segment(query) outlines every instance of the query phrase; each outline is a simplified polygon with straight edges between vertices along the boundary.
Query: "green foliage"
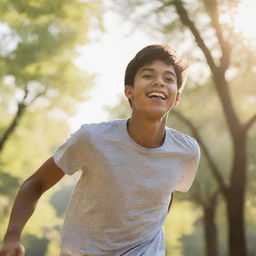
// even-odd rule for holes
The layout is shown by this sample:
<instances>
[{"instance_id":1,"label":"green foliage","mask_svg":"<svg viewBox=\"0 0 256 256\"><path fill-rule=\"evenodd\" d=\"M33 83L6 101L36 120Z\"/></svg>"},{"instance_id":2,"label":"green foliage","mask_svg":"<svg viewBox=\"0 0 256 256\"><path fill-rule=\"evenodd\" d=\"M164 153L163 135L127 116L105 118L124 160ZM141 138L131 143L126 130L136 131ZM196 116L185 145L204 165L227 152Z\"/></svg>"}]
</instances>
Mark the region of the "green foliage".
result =
<instances>
[{"instance_id":1,"label":"green foliage","mask_svg":"<svg viewBox=\"0 0 256 256\"><path fill-rule=\"evenodd\" d=\"M49 240L45 238L39 238L33 235L31 235L27 234L29 235L25 235L23 241L24 241L24 245L26 249L26 256L33 256L35 255L40 256L45 256L45 254L47 250L47 246L49 242Z\"/></svg>"},{"instance_id":2,"label":"green foliage","mask_svg":"<svg viewBox=\"0 0 256 256\"><path fill-rule=\"evenodd\" d=\"M65 217L64 216L68 203L69 200L73 191L74 187L73 185L69 185L68 187L67 185L63 187L51 196L50 202L55 209L57 214L57 216L61 217Z\"/></svg>"},{"instance_id":3,"label":"green foliage","mask_svg":"<svg viewBox=\"0 0 256 256\"><path fill-rule=\"evenodd\" d=\"M90 76L76 67L73 60L76 55L76 46L83 44L89 41L88 34L89 29L100 27L101 1L87 2L74 0L70 1L15 1L1 1L0 6L1 21L0 25L2 29L0 33L1 42L0 47L0 67L1 65L0 79L4 88L2 88L5 97L0 97L0 103L6 106L6 113L13 112L18 101L24 96L24 103L28 105L38 98L44 98L44 102L39 103L48 106L48 108L57 107L72 113L74 110L74 102L83 100L86 98L84 93L91 85L92 76ZM12 109L9 108L12 103Z\"/></svg>"},{"instance_id":4,"label":"green foliage","mask_svg":"<svg viewBox=\"0 0 256 256\"><path fill-rule=\"evenodd\" d=\"M0 212L0 218L7 214L8 211L9 199L13 197L17 187L19 183L19 179L16 177L0 170Z\"/></svg>"},{"instance_id":5,"label":"green foliage","mask_svg":"<svg viewBox=\"0 0 256 256\"><path fill-rule=\"evenodd\" d=\"M12 196L14 192L16 187L17 187L19 183L19 179L17 177L13 176L6 172L0 172L0 196Z\"/></svg>"},{"instance_id":6,"label":"green foliage","mask_svg":"<svg viewBox=\"0 0 256 256\"><path fill-rule=\"evenodd\" d=\"M86 69L80 70L74 63L74 59L77 55L76 47L89 42L89 30L94 29L101 29L102 1L58 0L54 1L46 0L39 0L17 1L5 0L0 2L0 117L0 141L17 113L18 105L22 104L26 107L21 119L15 124L15 128L9 137L0 156L0 220L1 224L0 235L0 241L6 229L11 203L20 183L34 172L45 160L51 156L56 149L70 133L66 122L67 115L74 113L77 102L86 100L86 91L91 87L94 76L87 74ZM59 255L59 235L62 219L56 216L56 212L49 202L52 194L57 190L60 184L54 189L42 197L33 216L28 223L24 231L23 241L27 250L26 255Z\"/></svg>"},{"instance_id":7,"label":"green foliage","mask_svg":"<svg viewBox=\"0 0 256 256\"><path fill-rule=\"evenodd\" d=\"M200 222L201 221L198 221L194 223L195 229L198 232L195 232L189 235L183 235L180 239L181 242L184 246L182 251L182 255L190 256L199 255L204 255L204 250L203 246L204 246L202 238L202 226Z\"/></svg>"},{"instance_id":8,"label":"green foliage","mask_svg":"<svg viewBox=\"0 0 256 256\"><path fill-rule=\"evenodd\" d=\"M10 140L6 147L6 149L1 156L1 164L0 181L1 185L0 206L1 211L0 216L1 227L0 232L0 241L7 224L7 220L6 216L9 216L10 210L14 197L19 185L39 167L54 151L64 140L68 136L69 132L66 122L52 119L46 117L42 118L39 113L30 113L25 116L21 126ZM39 206L45 208L41 210L42 216L38 216L38 222L31 225L29 224L26 232L43 236L40 230L47 225L44 223L48 223L47 218L52 219L52 226L59 225L59 221L55 216L55 211L49 204L49 202L41 203L40 201ZM1 209L5 209L3 213ZM34 218L36 221L37 217Z\"/></svg>"},{"instance_id":9,"label":"green foliage","mask_svg":"<svg viewBox=\"0 0 256 256\"><path fill-rule=\"evenodd\" d=\"M199 229L195 227L195 223L197 219L201 214L200 210L195 210L192 205L188 202L183 201L183 202L176 201L176 197L175 197L173 205L167 218L165 224L166 246L166 251L167 249L166 255L169 256L175 255L176 256L180 256L187 255L183 253L184 247L181 239L186 236L190 236L196 233Z\"/></svg>"},{"instance_id":10,"label":"green foliage","mask_svg":"<svg viewBox=\"0 0 256 256\"><path fill-rule=\"evenodd\" d=\"M24 179L34 172L53 152L56 148L69 134L69 130L65 121L58 120L48 117L44 111L33 113L29 113L23 118L22 123L10 140L1 156L2 170L18 177Z\"/></svg>"},{"instance_id":11,"label":"green foliage","mask_svg":"<svg viewBox=\"0 0 256 256\"><path fill-rule=\"evenodd\" d=\"M1 165L0 180L1 184L0 188L3 193L0 197L0 220L1 224L0 233L0 241L1 241L7 226L8 218L15 193L21 183L29 176L48 158L49 158L56 148L68 137L69 131L68 127L65 121L57 120L51 118L43 111L36 113L29 113L22 119L22 124L10 140L1 156ZM56 187L50 191L40 199L38 206L33 216L28 223L24 231L24 235L29 234L37 237L42 240L46 238L50 241L47 248L47 253L49 250L49 256L54 255L58 255L58 250L60 227L63 219L57 218L55 209L49 203L51 195L58 189L59 185L56 185Z\"/></svg>"}]
</instances>

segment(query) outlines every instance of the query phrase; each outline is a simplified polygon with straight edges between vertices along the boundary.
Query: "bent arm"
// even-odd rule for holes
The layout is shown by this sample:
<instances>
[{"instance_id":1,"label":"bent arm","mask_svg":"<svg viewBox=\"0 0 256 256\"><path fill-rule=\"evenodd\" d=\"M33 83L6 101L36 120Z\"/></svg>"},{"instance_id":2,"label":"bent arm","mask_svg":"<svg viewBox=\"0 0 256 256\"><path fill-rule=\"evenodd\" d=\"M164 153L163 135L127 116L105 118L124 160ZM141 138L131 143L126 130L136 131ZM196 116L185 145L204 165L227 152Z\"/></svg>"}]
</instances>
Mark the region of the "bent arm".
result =
<instances>
[{"instance_id":1,"label":"bent arm","mask_svg":"<svg viewBox=\"0 0 256 256\"><path fill-rule=\"evenodd\" d=\"M52 157L51 157L30 177L22 184L19 190L17 195L12 209L9 223L6 234L4 238L4 244L10 241L19 241L23 229L26 223L29 219L33 213L36 207L37 203L39 199L43 193L54 185L64 176L64 172L56 165Z\"/></svg>"}]
</instances>

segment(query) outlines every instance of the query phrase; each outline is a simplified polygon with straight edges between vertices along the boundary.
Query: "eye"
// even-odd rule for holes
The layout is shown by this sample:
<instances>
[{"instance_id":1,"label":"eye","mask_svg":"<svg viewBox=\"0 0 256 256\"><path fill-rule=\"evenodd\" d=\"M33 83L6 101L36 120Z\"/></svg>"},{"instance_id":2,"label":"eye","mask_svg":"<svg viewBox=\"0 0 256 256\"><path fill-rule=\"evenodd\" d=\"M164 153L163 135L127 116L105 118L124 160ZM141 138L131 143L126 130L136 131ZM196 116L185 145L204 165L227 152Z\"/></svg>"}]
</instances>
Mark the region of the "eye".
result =
<instances>
[{"instance_id":1,"label":"eye","mask_svg":"<svg viewBox=\"0 0 256 256\"><path fill-rule=\"evenodd\" d=\"M146 74L148 75L144 75L141 77L146 78L151 78L153 76Z\"/></svg>"},{"instance_id":2,"label":"eye","mask_svg":"<svg viewBox=\"0 0 256 256\"><path fill-rule=\"evenodd\" d=\"M172 78L166 78L166 81L170 82L174 82L174 79Z\"/></svg>"}]
</instances>

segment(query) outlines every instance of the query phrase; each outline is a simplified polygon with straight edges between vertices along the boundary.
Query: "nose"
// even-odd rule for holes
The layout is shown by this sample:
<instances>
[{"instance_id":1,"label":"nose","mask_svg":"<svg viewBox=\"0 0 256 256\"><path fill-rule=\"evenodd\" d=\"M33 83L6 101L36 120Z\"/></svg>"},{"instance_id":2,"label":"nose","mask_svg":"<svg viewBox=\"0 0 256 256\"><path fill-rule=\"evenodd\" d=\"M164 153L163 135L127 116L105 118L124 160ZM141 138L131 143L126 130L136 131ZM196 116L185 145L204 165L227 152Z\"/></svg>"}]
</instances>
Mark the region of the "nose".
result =
<instances>
[{"instance_id":1,"label":"nose","mask_svg":"<svg viewBox=\"0 0 256 256\"><path fill-rule=\"evenodd\" d=\"M162 77L160 76L156 76L155 80L153 81L153 85L156 86L163 87L164 85L164 81Z\"/></svg>"}]
</instances>

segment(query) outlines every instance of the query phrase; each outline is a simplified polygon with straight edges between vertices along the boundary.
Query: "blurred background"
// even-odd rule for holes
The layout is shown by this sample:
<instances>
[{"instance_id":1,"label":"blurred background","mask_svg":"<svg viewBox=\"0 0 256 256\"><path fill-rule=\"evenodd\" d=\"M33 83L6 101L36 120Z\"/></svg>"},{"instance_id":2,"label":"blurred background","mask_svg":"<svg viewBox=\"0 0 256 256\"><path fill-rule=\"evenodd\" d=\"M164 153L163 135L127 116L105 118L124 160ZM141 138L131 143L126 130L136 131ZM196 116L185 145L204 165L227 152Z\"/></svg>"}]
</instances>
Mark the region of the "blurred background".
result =
<instances>
[{"instance_id":1,"label":"blurred background","mask_svg":"<svg viewBox=\"0 0 256 256\"><path fill-rule=\"evenodd\" d=\"M0 2L0 208L0 245L5 232L13 200L21 183L29 176L77 129L84 123L98 122L128 117L130 113L129 105L123 94L125 68L129 61L140 49L149 44L164 43L172 45L179 53L187 58L190 64L189 78L180 103L170 115L168 122L168 126L195 137L200 144L202 156L197 176L189 193L175 193L175 199L165 224L167 256L249 256L256 255L256 68L256 0L250 0L93 0L28 0L24 1L4 0ZM67 204L79 174L70 177L66 177L42 197L36 211L24 230L22 240L27 249L26 256L51 256L59 254L59 235Z\"/></svg>"}]
</instances>

